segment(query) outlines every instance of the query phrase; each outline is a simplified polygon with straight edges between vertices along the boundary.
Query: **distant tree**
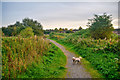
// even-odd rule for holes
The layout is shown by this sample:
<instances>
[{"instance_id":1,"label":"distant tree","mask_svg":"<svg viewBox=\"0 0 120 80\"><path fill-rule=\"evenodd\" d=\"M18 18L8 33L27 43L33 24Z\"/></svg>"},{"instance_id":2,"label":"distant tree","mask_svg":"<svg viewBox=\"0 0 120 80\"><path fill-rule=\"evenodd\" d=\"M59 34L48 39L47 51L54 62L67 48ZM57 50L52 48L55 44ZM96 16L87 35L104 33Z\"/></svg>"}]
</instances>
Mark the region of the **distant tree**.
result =
<instances>
[{"instance_id":1,"label":"distant tree","mask_svg":"<svg viewBox=\"0 0 120 80\"><path fill-rule=\"evenodd\" d=\"M59 29L55 28L56 31Z\"/></svg>"},{"instance_id":2,"label":"distant tree","mask_svg":"<svg viewBox=\"0 0 120 80\"><path fill-rule=\"evenodd\" d=\"M80 30L83 28L80 26L79 29Z\"/></svg>"},{"instance_id":3,"label":"distant tree","mask_svg":"<svg viewBox=\"0 0 120 80\"><path fill-rule=\"evenodd\" d=\"M58 32L58 29L56 27L54 31L57 32Z\"/></svg>"},{"instance_id":4,"label":"distant tree","mask_svg":"<svg viewBox=\"0 0 120 80\"><path fill-rule=\"evenodd\" d=\"M69 29L65 28L65 32L66 31Z\"/></svg>"},{"instance_id":5,"label":"distant tree","mask_svg":"<svg viewBox=\"0 0 120 80\"><path fill-rule=\"evenodd\" d=\"M23 30L20 32L20 36L21 36L25 38L34 36L34 33L32 28L28 27L27 28Z\"/></svg>"},{"instance_id":6,"label":"distant tree","mask_svg":"<svg viewBox=\"0 0 120 80\"><path fill-rule=\"evenodd\" d=\"M59 28L59 29L60 34L63 30L62 28Z\"/></svg>"},{"instance_id":7,"label":"distant tree","mask_svg":"<svg viewBox=\"0 0 120 80\"><path fill-rule=\"evenodd\" d=\"M70 29L70 32L73 32L73 29Z\"/></svg>"},{"instance_id":8,"label":"distant tree","mask_svg":"<svg viewBox=\"0 0 120 80\"><path fill-rule=\"evenodd\" d=\"M94 15L94 18L93 19L89 19L88 25L87 26L89 27L91 35L93 38L98 39L100 38L103 39L106 37L106 38L110 38L111 35L113 30L114 30L113 25L111 22L112 22L112 18L111 15L107 15L105 12L103 15Z\"/></svg>"}]
</instances>

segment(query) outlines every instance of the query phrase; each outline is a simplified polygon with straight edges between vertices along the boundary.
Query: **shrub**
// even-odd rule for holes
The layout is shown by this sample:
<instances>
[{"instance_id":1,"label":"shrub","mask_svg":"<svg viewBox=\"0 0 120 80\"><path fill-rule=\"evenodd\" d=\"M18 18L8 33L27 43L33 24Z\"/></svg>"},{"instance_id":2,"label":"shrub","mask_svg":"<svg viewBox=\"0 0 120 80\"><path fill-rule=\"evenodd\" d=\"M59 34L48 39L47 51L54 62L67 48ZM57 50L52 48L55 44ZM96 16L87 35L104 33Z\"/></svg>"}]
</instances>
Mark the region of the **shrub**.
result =
<instances>
[{"instance_id":1,"label":"shrub","mask_svg":"<svg viewBox=\"0 0 120 80\"><path fill-rule=\"evenodd\" d=\"M54 34L56 33L52 32L49 34L50 38L54 38Z\"/></svg>"},{"instance_id":2,"label":"shrub","mask_svg":"<svg viewBox=\"0 0 120 80\"><path fill-rule=\"evenodd\" d=\"M24 37L25 38L34 36L34 34L32 28L28 27L20 32L20 36Z\"/></svg>"}]
</instances>

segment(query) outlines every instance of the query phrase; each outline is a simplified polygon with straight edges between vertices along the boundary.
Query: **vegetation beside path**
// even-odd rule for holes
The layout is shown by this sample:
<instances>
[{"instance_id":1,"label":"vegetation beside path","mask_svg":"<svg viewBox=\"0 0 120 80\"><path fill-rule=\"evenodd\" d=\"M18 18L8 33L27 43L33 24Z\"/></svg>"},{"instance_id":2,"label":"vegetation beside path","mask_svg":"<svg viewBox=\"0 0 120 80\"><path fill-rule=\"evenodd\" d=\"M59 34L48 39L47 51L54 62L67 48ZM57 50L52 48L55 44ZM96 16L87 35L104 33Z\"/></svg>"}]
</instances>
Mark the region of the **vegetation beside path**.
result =
<instances>
[{"instance_id":1,"label":"vegetation beside path","mask_svg":"<svg viewBox=\"0 0 120 80\"><path fill-rule=\"evenodd\" d=\"M93 67L93 65L91 65L91 63L87 60L84 58L82 60L82 64L86 71L89 72L92 78L104 78L104 76L97 71L99 70L95 70ZM69 51L76 54L76 57L78 57L82 55L78 55L80 54L74 50L73 47L75 45L67 44L63 43L58 40L54 39L51 40L53 40L64 46L66 49L66 50L70 50Z\"/></svg>"},{"instance_id":2,"label":"vegetation beside path","mask_svg":"<svg viewBox=\"0 0 120 80\"><path fill-rule=\"evenodd\" d=\"M90 64L89 65L95 69L92 71L91 69L90 73L96 74L96 72L93 71L95 70L97 70L99 74L103 75L104 78L120 78L119 73L119 54L120 50L118 41L118 37L114 34L112 34L112 39L104 40L101 39L97 40L94 39L89 36L89 30L85 29L87 30L82 30L67 36L67 35L62 36L57 34L57 33L52 34L54 35L50 35L50 38L65 46L66 46L66 48L73 51L77 54L81 56L86 59L86 60L90 62ZM90 66L85 67L87 68ZM87 64L86 62L85 64ZM55 36L56 35L58 36ZM93 76L94 78L94 75Z\"/></svg>"},{"instance_id":3,"label":"vegetation beside path","mask_svg":"<svg viewBox=\"0 0 120 80\"><path fill-rule=\"evenodd\" d=\"M65 69L66 61L66 57L62 51L57 47L53 44L46 40L41 37L24 38L14 37L5 37L3 38L2 39L2 72L2 78L64 78L66 73L66 67Z\"/></svg>"}]
</instances>

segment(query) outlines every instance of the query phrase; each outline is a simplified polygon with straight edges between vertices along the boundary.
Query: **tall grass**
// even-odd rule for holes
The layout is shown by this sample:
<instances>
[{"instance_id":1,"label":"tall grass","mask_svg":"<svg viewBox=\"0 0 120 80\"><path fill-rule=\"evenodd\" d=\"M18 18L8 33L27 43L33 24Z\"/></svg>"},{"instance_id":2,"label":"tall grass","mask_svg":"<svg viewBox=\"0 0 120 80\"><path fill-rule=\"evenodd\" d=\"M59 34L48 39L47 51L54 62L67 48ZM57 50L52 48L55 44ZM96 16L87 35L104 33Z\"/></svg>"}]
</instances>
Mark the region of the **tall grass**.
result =
<instances>
[{"instance_id":1,"label":"tall grass","mask_svg":"<svg viewBox=\"0 0 120 80\"><path fill-rule=\"evenodd\" d=\"M2 38L2 71L3 71L2 73L3 77L14 77L14 79L17 75L18 74L22 73L20 72L25 72L27 68L27 66L33 62L39 62L41 60L40 57L41 56L42 56L46 54L46 52L50 46L49 45L49 41L47 41L42 38L37 37L33 38L35 37L29 38L21 38L17 37L19 38Z\"/></svg>"},{"instance_id":2,"label":"tall grass","mask_svg":"<svg viewBox=\"0 0 120 80\"><path fill-rule=\"evenodd\" d=\"M42 37L35 36L35 37L28 38L12 37L3 37L2 40L2 78L62 78L64 77L66 72L66 68L64 67L66 64L66 58L63 52L57 47L53 44L51 43L46 39L45 39Z\"/></svg>"}]
</instances>

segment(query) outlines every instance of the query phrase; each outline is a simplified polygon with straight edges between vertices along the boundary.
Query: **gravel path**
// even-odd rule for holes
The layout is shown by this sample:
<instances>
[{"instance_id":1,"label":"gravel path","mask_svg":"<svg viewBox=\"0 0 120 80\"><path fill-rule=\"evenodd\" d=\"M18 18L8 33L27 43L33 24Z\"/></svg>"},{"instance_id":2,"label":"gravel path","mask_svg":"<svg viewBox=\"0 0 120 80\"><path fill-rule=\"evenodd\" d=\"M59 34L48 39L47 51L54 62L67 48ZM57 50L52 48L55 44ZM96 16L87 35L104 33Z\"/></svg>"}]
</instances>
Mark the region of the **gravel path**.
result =
<instances>
[{"instance_id":1,"label":"gravel path","mask_svg":"<svg viewBox=\"0 0 120 80\"><path fill-rule=\"evenodd\" d=\"M56 42L52 40L49 40L53 43L63 51L67 58L67 62L66 66L67 70L68 68L66 78L91 78L90 74L89 73L85 71L85 68L81 65L83 64L73 64L72 61L72 57L73 57L76 55L72 53L65 49L63 46Z\"/></svg>"}]
</instances>

